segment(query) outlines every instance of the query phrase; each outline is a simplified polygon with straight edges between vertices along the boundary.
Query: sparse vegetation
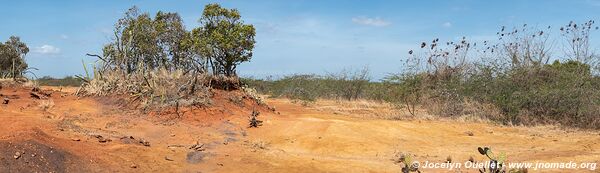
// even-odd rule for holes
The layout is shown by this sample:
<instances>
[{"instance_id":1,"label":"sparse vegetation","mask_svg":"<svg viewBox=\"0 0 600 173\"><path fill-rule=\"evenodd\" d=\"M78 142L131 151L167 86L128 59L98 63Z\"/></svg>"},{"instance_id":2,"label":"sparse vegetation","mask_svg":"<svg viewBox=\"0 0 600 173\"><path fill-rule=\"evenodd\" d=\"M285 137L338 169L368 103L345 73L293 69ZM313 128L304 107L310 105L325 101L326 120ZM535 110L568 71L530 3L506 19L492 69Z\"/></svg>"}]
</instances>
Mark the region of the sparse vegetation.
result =
<instances>
[{"instance_id":1,"label":"sparse vegetation","mask_svg":"<svg viewBox=\"0 0 600 173\"><path fill-rule=\"evenodd\" d=\"M143 13L135 6L128 10L115 26L113 42L105 45L102 56L98 55L87 54L98 58L99 62L93 65L93 75L78 76L86 83L78 93L80 95L93 95L126 94L131 96L133 101L137 101L145 109L151 106L157 107L184 106L205 106L210 104L211 88L229 90L240 88L239 81L235 72L237 64L250 60L254 43L254 29L252 25L244 24L239 13L236 9L225 9L216 4L210 4L205 7L200 23L204 25L187 32L180 16L176 13L167 13L159 11L154 17L147 13ZM87 74L87 66L83 64Z\"/></svg>"},{"instance_id":2,"label":"sparse vegetation","mask_svg":"<svg viewBox=\"0 0 600 173\"><path fill-rule=\"evenodd\" d=\"M485 119L505 124L523 125L554 124L575 127L599 129L600 125L597 112L600 108L600 91L596 86L600 84L598 73L600 58L589 45L590 35L599 27L594 27L594 21L589 21L582 24L572 22L556 30L566 42L564 47L553 48L550 41L553 28L549 26L542 29L531 28L526 25L512 29L501 27L497 41L471 42L465 37L456 42L452 41L445 42L435 39L429 43L423 42L420 46L422 51L410 51L402 72L388 76L381 81L369 81L368 75L363 71L356 73L343 72L339 74L322 76L316 75L297 75L287 76L277 80L251 79L243 79L244 83L271 97L283 97L311 102L318 98L335 99L367 99L391 102L405 109L414 116L419 107L426 109L428 113L442 117L456 118ZM555 53L556 50L564 50L564 54Z\"/></svg>"},{"instance_id":3,"label":"sparse vegetation","mask_svg":"<svg viewBox=\"0 0 600 173\"><path fill-rule=\"evenodd\" d=\"M284 97L292 99L312 102L318 98L337 99L351 100L362 99L380 99L384 97L384 93L376 93L371 91L381 91L373 88L380 87L382 83L372 82L369 81L370 77L367 68L359 71L345 70L339 73L320 76L322 75L296 75L286 76L277 80L269 80L245 78L242 82L261 93L269 95L272 97Z\"/></svg>"},{"instance_id":4,"label":"sparse vegetation","mask_svg":"<svg viewBox=\"0 0 600 173\"><path fill-rule=\"evenodd\" d=\"M449 2L427 3L405 2L327 2L309 1L253 2L239 1L201 6L196 1L54 2L4 3L1 32L15 32L25 37L5 35L0 45L0 124L0 172L324 172L393 172L410 173L435 172L526 173L530 170L545 172L595 172L600 155L600 58L595 49L599 41L590 39L599 27L592 21L570 22L558 27L535 26L500 27L495 37L482 33L489 22L498 21L503 23L544 18L541 22L555 22L552 18L578 18L594 16L600 1L589 2L554 2L543 4L543 10L532 9L541 2L518 2L516 6L529 8L510 8L515 3ZM70 73L71 66L83 65L83 74L59 78L34 74L30 65L59 68L40 70L44 75ZM402 69L372 76L368 68L333 71L342 66L362 64L374 68ZM438 32L442 38L416 42L414 50L399 50L408 41ZM311 69L325 69L326 73L279 75ZM261 75L272 72L277 78L241 78L237 75ZM120 9L127 4L141 4L152 13L136 8ZM456 37L455 32L474 31L474 37ZM181 13L159 11L165 4ZM124 11L122 17L115 21L115 9ZM241 12L250 12L248 23L242 19ZM72 60L85 55L80 63L72 64ZM247 63L257 56L262 59L254 64ZM197 21L186 27L184 21ZM190 13L197 17L184 20ZM228 8L239 4L240 10ZM98 40L105 40L104 45L97 45Z\"/></svg>"},{"instance_id":5,"label":"sparse vegetation","mask_svg":"<svg viewBox=\"0 0 600 173\"><path fill-rule=\"evenodd\" d=\"M588 21L578 27L573 21L560 29L563 36L569 40L568 52L562 57L551 57L552 51L548 42L551 27L541 30L534 30L525 25L521 28L510 30L503 26L498 34L498 43L484 42L482 48L476 47L476 43L468 42L465 37L458 43L449 42L441 43L437 38L428 44L423 42L421 47L426 50L421 54L410 52L411 56L407 61L407 66L413 68L401 74L388 78L400 86L398 90L400 100L408 105L422 104L427 105L426 109L432 114L447 117L457 117L467 114L466 100L473 101L484 104L492 104L501 114L500 116L492 114L480 115L485 118L506 124L521 124L525 125L546 124L557 124L585 128L600 128L600 121L596 112L600 108L599 99L600 91L594 87L600 80L593 71L598 57L591 52L586 40L589 40L594 21ZM549 64L551 58L558 59Z\"/></svg>"}]
</instances>

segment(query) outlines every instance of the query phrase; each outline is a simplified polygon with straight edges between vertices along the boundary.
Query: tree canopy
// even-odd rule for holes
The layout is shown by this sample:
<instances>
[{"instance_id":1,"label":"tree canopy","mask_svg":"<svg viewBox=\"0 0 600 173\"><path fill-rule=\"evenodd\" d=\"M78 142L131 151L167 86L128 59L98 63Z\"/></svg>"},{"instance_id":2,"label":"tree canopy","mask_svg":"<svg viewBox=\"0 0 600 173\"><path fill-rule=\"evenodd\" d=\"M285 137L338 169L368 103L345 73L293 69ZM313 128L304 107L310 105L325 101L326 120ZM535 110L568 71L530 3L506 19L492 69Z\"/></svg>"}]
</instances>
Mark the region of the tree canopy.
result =
<instances>
[{"instance_id":1,"label":"tree canopy","mask_svg":"<svg viewBox=\"0 0 600 173\"><path fill-rule=\"evenodd\" d=\"M2 43L0 41L0 77L5 78L14 78L23 76L23 73L27 70L28 66L25 60L25 57L29 50L28 46L20 40L20 38L15 36L11 36L6 42Z\"/></svg>"},{"instance_id":2,"label":"tree canopy","mask_svg":"<svg viewBox=\"0 0 600 173\"><path fill-rule=\"evenodd\" d=\"M134 73L139 70L151 70L162 68L169 70L183 70L187 72L208 73L212 71L212 75L236 76L236 66L251 59L255 41L255 30L252 25L244 24L238 10L222 8L219 4L208 4L199 20L201 26L188 31L185 26L179 14L159 11L154 17L147 13L143 13L135 6L129 9L125 14L115 25L113 42L105 45L103 49L104 61L108 67L123 70L129 73Z\"/></svg>"},{"instance_id":3,"label":"tree canopy","mask_svg":"<svg viewBox=\"0 0 600 173\"><path fill-rule=\"evenodd\" d=\"M203 26L192 31L192 34L195 40L195 47L201 56L206 57L207 63L211 65L214 74L223 74L226 76L235 76L237 64L251 60L252 52L255 42L255 30L253 25L244 24L242 20L239 11L235 9L226 9L217 4L210 4L205 7L202 17L199 21Z\"/></svg>"}]
</instances>

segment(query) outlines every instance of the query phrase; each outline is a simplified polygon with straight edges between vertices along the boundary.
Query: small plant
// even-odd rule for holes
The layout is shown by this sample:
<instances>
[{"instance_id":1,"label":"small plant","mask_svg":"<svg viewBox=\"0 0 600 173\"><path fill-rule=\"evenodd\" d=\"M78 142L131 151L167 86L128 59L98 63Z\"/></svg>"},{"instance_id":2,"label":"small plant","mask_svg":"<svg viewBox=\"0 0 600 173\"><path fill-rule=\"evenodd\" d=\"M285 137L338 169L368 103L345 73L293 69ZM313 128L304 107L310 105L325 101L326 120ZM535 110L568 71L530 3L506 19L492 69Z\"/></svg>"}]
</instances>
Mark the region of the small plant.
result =
<instances>
[{"instance_id":1,"label":"small plant","mask_svg":"<svg viewBox=\"0 0 600 173\"><path fill-rule=\"evenodd\" d=\"M480 154L486 156L490 161L487 171L485 167L479 170L482 173L487 173L485 172L494 173L505 173L506 171L504 167L504 162L507 156L503 153L498 154L500 155L495 155L489 147L483 147L485 148L478 147L478 150Z\"/></svg>"},{"instance_id":2,"label":"small plant","mask_svg":"<svg viewBox=\"0 0 600 173\"><path fill-rule=\"evenodd\" d=\"M257 127L262 126L262 123L263 121L257 119L258 115L261 113L255 110L254 109L250 117L249 118L249 128L259 128Z\"/></svg>"},{"instance_id":3,"label":"small plant","mask_svg":"<svg viewBox=\"0 0 600 173\"><path fill-rule=\"evenodd\" d=\"M409 155L411 154L400 153L396 153L394 160L395 163L397 164L401 164L402 166L401 171L402 169L402 173L407 173L414 172L421 173L421 171L419 169L419 163L415 161L413 161L411 156Z\"/></svg>"}]
</instances>

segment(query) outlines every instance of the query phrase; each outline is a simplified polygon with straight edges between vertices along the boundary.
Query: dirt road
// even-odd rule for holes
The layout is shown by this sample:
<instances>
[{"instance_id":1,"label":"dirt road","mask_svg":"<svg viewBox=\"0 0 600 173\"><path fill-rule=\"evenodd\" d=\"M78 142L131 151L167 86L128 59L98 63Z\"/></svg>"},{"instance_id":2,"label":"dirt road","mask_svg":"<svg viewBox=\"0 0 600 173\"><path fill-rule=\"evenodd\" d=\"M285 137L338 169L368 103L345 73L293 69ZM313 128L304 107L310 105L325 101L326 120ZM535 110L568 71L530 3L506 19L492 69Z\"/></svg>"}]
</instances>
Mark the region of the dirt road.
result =
<instances>
[{"instance_id":1,"label":"dirt road","mask_svg":"<svg viewBox=\"0 0 600 173\"><path fill-rule=\"evenodd\" d=\"M179 115L156 114L151 112L144 114L132 112L120 107L121 102L108 98L78 98L72 95L72 89L54 90L48 99L31 98L29 89L1 88L1 96L11 98L9 103L0 105L0 158L0 172L221 172L399 172L401 167L393 162L395 155L400 152L408 154L418 161L444 162L450 157L453 162L464 163L472 156L476 162L485 160L476 152L478 146L490 146L496 151L504 151L511 162L526 161L569 162L600 162L600 132L566 130L553 127L506 127L481 123L467 123L454 121L390 120L367 118L307 107L282 99L267 99L268 104L276 108L275 112L253 106L252 101L246 100L242 103L233 103L226 98L234 93L223 92L217 93L213 107L184 111ZM258 119L265 121L259 128L247 128L248 118L253 108L262 112ZM425 169L424 172L475 172L475 169ZM549 169L542 172L565 172L565 170ZM594 172L583 169L566 171L569 172Z\"/></svg>"}]
</instances>

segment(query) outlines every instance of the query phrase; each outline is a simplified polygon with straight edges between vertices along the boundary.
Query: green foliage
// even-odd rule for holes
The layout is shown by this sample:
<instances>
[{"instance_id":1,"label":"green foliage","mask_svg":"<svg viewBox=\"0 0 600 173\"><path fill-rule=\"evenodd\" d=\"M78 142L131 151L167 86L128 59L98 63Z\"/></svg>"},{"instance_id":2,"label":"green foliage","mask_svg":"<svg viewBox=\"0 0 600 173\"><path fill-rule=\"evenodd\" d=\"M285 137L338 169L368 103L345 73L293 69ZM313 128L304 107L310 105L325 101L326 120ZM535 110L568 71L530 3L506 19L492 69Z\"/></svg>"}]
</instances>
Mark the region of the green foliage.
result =
<instances>
[{"instance_id":1,"label":"green foliage","mask_svg":"<svg viewBox=\"0 0 600 173\"><path fill-rule=\"evenodd\" d=\"M140 14L139 9L134 6L128 10L123 18L119 19L115 27L115 34L114 42L105 45L103 51L104 59L104 68L123 70L129 74L134 73L139 70L153 70L159 68L170 70L183 69L188 71L197 70L199 65L194 63L198 61L191 50L189 32L186 31L181 18L177 13L167 13L159 11L153 19L148 13Z\"/></svg>"},{"instance_id":2,"label":"green foliage","mask_svg":"<svg viewBox=\"0 0 600 173\"><path fill-rule=\"evenodd\" d=\"M200 21L203 27L192 30L192 35L195 42L194 46L202 57L206 57L206 65L211 65L213 74L217 75L236 76L236 68L239 64L250 60L252 56L252 52L255 42L255 30L253 26L248 24L244 24L237 9L226 9L217 4L208 4L205 8Z\"/></svg>"},{"instance_id":3,"label":"green foliage","mask_svg":"<svg viewBox=\"0 0 600 173\"><path fill-rule=\"evenodd\" d=\"M272 80L252 79L246 78L242 80L242 82L252 88L255 88L258 92L269 95L272 97L284 97L292 99L296 99L306 101L314 101L318 98L320 94L323 94L324 87L324 80L319 77L315 75L293 75L284 77L278 80Z\"/></svg>"},{"instance_id":4,"label":"green foliage","mask_svg":"<svg viewBox=\"0 0 600 173\"><path fill-rule=\"evenodd\" d=\"M239 89L240 85L235 71L238 64L251 60L255 31L252 25L244 24L239 13L236 9L228 9L222 8L217 4L210 4L205 7L204 12L200 20L202 26L195 28L191 32L186 30L182 19L178 14L159 11L154 17L147 13L143 13L135 6L129 9L115 25L113 41L105 45L103 49L103 56L87 54L100 59L93 67L93 76L90 76L85 64L86 77L79 77L86 82L77 95L94 95L127 94L144 108L167 106L185 106L189 105L202 106L210 104L211 88L227 90Z\"/></svg>"},{"instance_id":5,"label":"green foliage","mask_svg":"<svg viewBox=\"0 0 600 173\"><path fill-rule=\"evenodd\" d=\"M238 10L223 8L217 4L208 4L199 20L202 26L187 31L179 14L159 11L154 17L147 13L141 13L137 7L131 7L115 25L113 42L105 45L103 49L103 57L99 57L103 63L100 70L122 70L129 74L150 70L163 69L170 71L181 70L185 72L202 73L212 72L213 75L236 76L236 68L238 64L251 60L254 43L255 30L252 25L244 24Z\"/></svg>"},{"instance_id":6,"label":"green foliage","mask_svg":"<svg viewBox=\"0 0 600 173\"><path fill-rule=\"evenodd\" d=\"M552 64L537 68L520 68L509 71L506 75L502 75L480 84L488 85L492 89L478 91L475 87L471 87L472 92L471 97L477 97L481 100L493 103L499 107L507 117L502 121L523 124L532 124L545 122L549 123L572 124L588 124L579 119L580 115L592 113L585 111L592 109L595 104L592 97L597 97L597 89L591 86L591 81L599 80L590 75L590 66L574 61L562 63L556 61Z\"/></svg>"},{"instance_id":7,"label":"green foliage","mask_svg":"<svg viewBox=\"0 0 600 173\"><path fill-rule=\"evenodd\" d=\"M444 110L435 113L445 116L461 116L465 108L463 104L463 99L469 99L484 103L494 104L504 116L499 117L491 116L485 118L508 124L523 124L527 125L544 124L559 124L587 128L600 128L600 122L596 119L600 98L600 89L594 86L600 83L600 78L591 75L589 65L572 60L562 63L558 61L548 65L516 68L504 71L497 71L489 66L481 66L474 72L462 78L449 78L443 79L424 73L388 77L388 81L397 83L398 98L397 102L407 104L420 104L424 102L442 104Z\"/></svg>"},{"instance_id":8,"label":"green foliage","mask_svg":"<svg viewBox=\"0 0 600 173\"><path fill-rule=\"evenodd\" d=\"M600 78L597 74L600 60L588 43L595 21L589 21L579 25L572 22L560 28L560 32L567 42L560 49L564 51L563 57L551 57L553 49L548 40L552 26L545 29L530 28L526 26L510 29L503 26L497 34L498 38L495 42L486 41L478 44L467 41L465 36L460 42L441 42L436 38L430 43L421 42L422 55L409 50L409 56L406 61L408 68L399 75L390 76L385 81L395 84L398 99L390 101L407 105L410 111L411 105L422 105L429 113L440 116L455 117L470 114L476 114L482 118L506 124L521 124L525 125L552 124L576 127L600 129L600 120L597 112L600 108ZM563 60L550 63L550 58ZM475 45L484 45L480 49Z\"/></svg>"},{"instance_id":9,"label":"green foliage","mask_svg":"<svg viewBox=\"0 0 600 173\"><path fill-rule=\"evenodd\" d=\"M25 43L21 42L20 38L15 36L11 36L8 41L4 43L0 43L0 78L13 78L22 77L28 68L28 66L25 60L25 56L29 51L29 49Z\"/></svg>"},{"instance_id":10,"label":"green foliage","mask_svg":"<svg viewBox=\"0 0 600 173\"><path fill-rule=\"evenodd\" d=\"M391 97L386 98L387 101L392 102L399 103L403 103L406 109L414 116L416 112L416 107L420 102L423 95L422 89L421 85L423 84L424 75L420 74L415 74L411 75L407 74L402 74L398 75L390 75L383 80L387 83L395 84L394 88L395 92L387 92L394 95Z\"/></svg>"}]
</instances>

